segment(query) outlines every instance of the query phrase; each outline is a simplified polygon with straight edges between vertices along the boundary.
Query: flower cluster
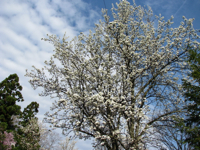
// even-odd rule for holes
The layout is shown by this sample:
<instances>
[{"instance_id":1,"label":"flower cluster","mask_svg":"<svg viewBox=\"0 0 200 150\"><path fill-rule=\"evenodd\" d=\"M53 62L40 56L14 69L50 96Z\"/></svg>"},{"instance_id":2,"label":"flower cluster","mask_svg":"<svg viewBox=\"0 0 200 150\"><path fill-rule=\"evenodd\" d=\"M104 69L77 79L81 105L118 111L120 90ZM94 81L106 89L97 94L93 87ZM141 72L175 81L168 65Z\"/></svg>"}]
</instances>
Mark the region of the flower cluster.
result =
<instances>
[{"instance_id":1,"label":"flower cluster","mask_svg":"<svg viewBox=\"0 0 200 150\"><path fill-rule=\"evenodd\" d=\"M3 145L6 145L7 146L7 150L11 150L12 148L13 145L14 147L16 143L14 139L13 133L9 133L5 131L4 130L5 139L3 141Z\"/></svg>"}]
</instances>

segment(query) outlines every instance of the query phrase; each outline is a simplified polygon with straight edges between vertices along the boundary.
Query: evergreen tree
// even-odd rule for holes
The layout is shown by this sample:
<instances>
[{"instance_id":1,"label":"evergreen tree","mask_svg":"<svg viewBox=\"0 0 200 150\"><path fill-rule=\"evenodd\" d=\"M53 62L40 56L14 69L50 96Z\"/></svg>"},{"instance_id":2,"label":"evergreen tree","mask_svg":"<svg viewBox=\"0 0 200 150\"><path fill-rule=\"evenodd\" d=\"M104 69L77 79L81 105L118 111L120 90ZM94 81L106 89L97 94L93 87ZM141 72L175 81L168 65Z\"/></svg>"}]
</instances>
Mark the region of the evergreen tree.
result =
<instances>
[{"instance_id":1,"label":"evergreen tree","mask_svg":"<svg viewBox=\"0 0 200 150\"><path fill-rule=\"evenodd\" d=\"M19 128L17 132L16 137L17 144L15 150L26 150L29 146L29 149L33 149L35 150L39 149L39 141L40 139L39 126L36 124L32 122L37 122L38 118L35 116L38 112L39 104L36 102L32 102L25 108L21 114L20 119L21 119L20 124L21 127ZM30 148L31 147L33 148Z\"/></svg>"},{"instance_id":2,"label":"evergreen tree","mask_svg":"<svg viewBox=\"0 0 200 150\"><path fill-rule=\"evenodd\" d=\"M15 128L15 127L12 122L12 116L15 115L20 115L21 111L20 112L21 107L15 103L17 102L15 101L20 102L24 101L24 100L20 91L22 90L22 87L19 82L19 76L18 78L17 74L11 74L8 78L4 79L0 84L0 127L2 127L4 131L5 130L14 130Z\"/></svg>"},{"instance_id":3,"label":"evergreen tree","mask_svg":"<svg viewBox=\"0 0 200 150\"><path fill-rule=\"evenodd\" d=\"M183 80L183 87L185 91L184 95L186 100L189 104L187 108L187 119L183 122L185 123L184 128L187 135L185 142L190 143L188 144L196 149L200 149L200 58L199 49L191 49L189 52L189 60L191 72L189 75L193 80L193 82L190 82L186 80Z\"/></svg>"},{"instance_id":4,"label":"evergreen tree","mask_svg":"<svg viewBox=\"0 0 200 150\"><path fill-rule=\"evenodd\" d=\"M29 121L33 118L38 118L34 116L38 113L39 104L36 102L31 102L31 104L30 104L25 108L24 109L24 110L21 115L22 120L20 124L25 127Z\"/></svg>"},{"instance_id":5,"label":"evergreen tree","mask_svg":"<svg viewBox=\"0 0 200 150\"><path fill-rule=\"evenodd\" d=\"M25 136L29 136L33 134L25 133L25 130L22 130L28 128L31 124L30 122L32 118L36 119L38 118L34 116L38 113L39 104L36 102L31 102L21 113L21 107L15 103L18 102L22 102L24 101L23 97L21 93L22 87L19 82L19 77L15 74L11 74L8 78L4 79L0 84L0 136L0 143L1 149L5 149L5 145L3 143L5 139L4 133L5 131L9 133L12 132L14 133L16 142L17 142L16 145L15 149L18 150L22 150L24 149L23 144L24 146L23 142L26 141L26 143L34 144L39 142L39 128L38 129L34 129L34 134L38 136L37 138L37 142L36 140L32 141ZM31 128L30 131L31 133Z\"/></svg>"}]
</instances>

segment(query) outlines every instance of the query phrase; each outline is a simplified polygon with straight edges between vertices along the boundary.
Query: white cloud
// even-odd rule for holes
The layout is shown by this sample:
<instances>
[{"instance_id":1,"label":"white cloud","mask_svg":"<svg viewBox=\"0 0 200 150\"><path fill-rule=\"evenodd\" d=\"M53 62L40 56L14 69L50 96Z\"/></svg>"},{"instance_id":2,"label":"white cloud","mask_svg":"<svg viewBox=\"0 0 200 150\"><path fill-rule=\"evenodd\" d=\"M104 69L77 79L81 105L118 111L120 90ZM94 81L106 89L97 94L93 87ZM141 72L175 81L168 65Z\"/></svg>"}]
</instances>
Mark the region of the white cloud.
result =
<instances>
[{"instance_id":1,"label":"white cloud","mask_svg":"<svg viewBox=\"0 0 200 150\"><path fill-rule=\"evenodd\" d=\"M31 70L32 65L40 68L44 65L44 61L49 59L53 52L53 45L47 42L41 41L41 37L42 38L46 37L46 34L53 34L62 37L66 31L66 36L72 38L81 32L86 32L94 27L94 23L99 19L101 15L91 8L91 6L81 0L72 1L70 0L59 0L53 1L45 0L39 1L11 0L7 1L5 0L1 0L0 3L1 8L0 11L0 22L1 26L0 31L0 61L0 70L1 74L0 77L0 81L4 80L7 77L11 74L17 73L20 79L20 83L23 87L22 93L25 100L23 103L17 103L24 108L33 101L37 101L40 105L40 107L38 115L39 119L43 118L45 112L49 111L51 105L53 101L49 98L39 97L37 93L41 91L41 89L34 91L28 82L28 78L24 77L26 69ZM89 146L90 148L90 141Z\"/></svg>"}]
</instances>

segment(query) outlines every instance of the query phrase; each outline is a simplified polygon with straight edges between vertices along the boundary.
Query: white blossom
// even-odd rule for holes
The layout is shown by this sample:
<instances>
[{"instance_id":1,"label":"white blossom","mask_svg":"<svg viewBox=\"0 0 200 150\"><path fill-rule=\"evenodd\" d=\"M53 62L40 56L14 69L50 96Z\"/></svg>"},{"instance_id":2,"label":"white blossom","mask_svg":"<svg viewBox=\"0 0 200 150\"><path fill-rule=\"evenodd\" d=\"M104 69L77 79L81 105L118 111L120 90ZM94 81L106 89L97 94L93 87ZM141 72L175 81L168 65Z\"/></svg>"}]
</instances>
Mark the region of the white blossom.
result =
<instances>
[{"instance_id":1,"label":"white blossom","mask_svg":"<svg viewBox=\"0 0 200 150\"><path fill-rule=\"evenodd\" d=\"M126 0L117 3L117 8L113 7L112 12L114 21L111 22L105 10L103 10L105 21L100 21L96 28L87 35L81 34L69 42L64 36L62 44L57 36L49 36L43 40L52 42L55 47L54 54L51 60L45 62L46 66L41 70L34 67L34 70L30 72L27 71L26 76L31 77L30 82L34 88L43 87L44 90L41 96L51 95L59 99L57 103L53 104L51 110L57 113L47 113L47 121L55 126L60 126L64 121L65 125L63 132L67 134L73 131L76 137L87 139L91 137L96 139L96 144L109 145L111 146L116 145L122 149L142 149L143 143L147 143L151 144L152 135L158 134L155 128L159 127L161 122L175 114L182 113L185 104L182 99L182 89L179 82L182 78L188 79L187 75L188 71L184 69L188 64L182 61L188 51L187 47L199 47L199 42L195 40L199 37L193 28L192 23L193 19L187 19L183 17L184 20L179 27L175 28L171 27L173 17L166 21L161 15L154 18L151 9L146 10L140 6L132 5ZM57 65L55 61L60 61L61 65ZM116 149L112 146L110 149ZM153 24L157 23L157 27Z\"/></svg>"}]
</instances>

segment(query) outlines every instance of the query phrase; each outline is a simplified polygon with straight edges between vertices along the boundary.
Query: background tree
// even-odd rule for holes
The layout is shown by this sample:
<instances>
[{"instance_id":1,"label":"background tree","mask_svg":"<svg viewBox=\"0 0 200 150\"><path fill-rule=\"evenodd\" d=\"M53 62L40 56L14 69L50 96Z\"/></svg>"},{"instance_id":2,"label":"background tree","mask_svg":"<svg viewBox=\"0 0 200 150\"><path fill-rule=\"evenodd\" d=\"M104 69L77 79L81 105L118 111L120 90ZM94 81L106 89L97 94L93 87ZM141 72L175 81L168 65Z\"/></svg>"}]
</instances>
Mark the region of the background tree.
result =
<instances>
[{"instance_id":1,"label":"background tree","mask_svg":"<svg viewBox=\"0 0 200 150\"><path fill-rule=\"evenodd\" d=\"M66 139L58 143L58 150L77 150L79 149L75 149L75 146L76 142L72 140L71 140L67 137Z\"/></svg>"},{"instance_id":2,"label":"background tree","mask_svg":"<svg viewBox=\"0 0 200 150\"><path fill-rule=\"evenodd\" d=\"M152 140L154 147L159 148L162 144L163 146L163 150L168 150L166 149L175 150L191 150L191 148L188 143L184 143L183 141L187 138L186 133L182 132L182 129L178 124L179 121L176 121L176 119L173 119L173 124L168 124L168 121L163 123L162 125L159 125L159 127L155 129L158 134L155 136L154 137ZM155 140L157 143L154 142Z\"/></svg>"},{"instance_id":3,"label":"background tree","mask_svg":"<svg viewBox=\"0 0 200 150\"><path fill-rule=\"evenodd\" d=\"M200 103L200 98L199 93L200 89L199 85L200 73L200 65L199 67L200 59L199 48L194 48L196 49L189 49L188 54L185 60L190 64L186 67L192 71L189 75L193 81L189 81L185 79L183 79L183 94L188 105L187 104L184 111L185 113L181 119L177 119L175 115L175 126L171 127L166 127L165 125L165 129L158 129L159 131L161 140L164 141L165 145L170 149L174 149L191 150L192 148L196 149L200 149L199 142L200 138L199 133L200 122L199 119L200 111L199 107Z\"/></svg>"},{"instance_id":4,"label":"background tree","mask_svg":"<svg viewBox=\"0 0 200 150\"><path fill-rule=\"evenodd\" d=\"M7 138L11 136L10 134L13 134L17 136L18 136L18 138L15 137L16 145L16 149L20 149L22 150L20 145L20 141L22 138L20 140L19 136L25 138L27 138L24 132L25 131L22 131L20 127L24 127L29 126L29 122L31 118L36 118L35 116L38 111L39 104L37 102L33 102L26 107L22 113L21 110L21 106L17 105L16 102L22 102L24 101L23 97L21 93L22 87L19 83L19 77L15 74L11 74L11 75L0 83L0 121L1 133L2 137L4 134L4 140L2 140L3 143L8 142ZM12 132L12 133L9 132L13 131Z\"/></svg>"},{"instance_id":5,"label":"background tree","mask_svg":"<svg viewBox=\"0 0 200 150\"><path fill-rule=\"evenodd\" d=\"M54 150L59 146L57 145L61 138L59 134L60 133L54 132L56 131L49 129L51 128L47 128L47 127L44 123L40 122L38 122L40 133L40 141L39 143L41 147L40 149L43 150Z\"/></svg>"},{"instance_id":6,"label":"background tree","mask_svg":"<svg viewBox=\"0 0 200 150\"><path fill-rule=\"evenodd\" d=\"M21 133L23 134L16 134L16 136L18 143L14 150L24 150L28 149L37 150L57 150L64 149L64 148L68 150L68 149L75 150L75 142L66 138L66 140L62 141L60 136L59 133L58 133L50 128L47 128L45 124L39 121L38 120L36 117L34 117L30 119L29 118L28 122L25 127L21 125L20 124ZM17 116L14 120L14 122L16 118L16 120L18 119Z\"/></svg>"},{"instance_id":7,"label":"background tree","mask_svg":"<svg viewBox=\"0 0 200 150\"><path fill-rule=\"evenodd\" d=\"M0 149L3 150L9 147L7 146L9 145L5 145L4 142L4 141L6 137L4 133L3 128L0 127Z\"/></svg>"},{"instance_id":8,"label":"background tree","mask_svg":"<svg viewBox=\"0 0 200 150\"><path fill-rule=\"evenodd\" d=\"M20 134L18 133L14 136L16 136L17 143L18 141L17 145L14 150L39 150L40 146L39 143L40 137L39 128L38 123L37 125L38 120L37 118L34 118L30 119L28 123L27 123L25 127L21 126L20 129Z\"/></svg>"},{"instance_id":9,"label":"background tree","mask_svg":"<svg viewBox=\"0 0 200 150\"><path fill-rule=\"evenodd\" d=\"M35 115L38 113L39 104L36 102L31 102L26 108L25 107L23 111L18 117L17 115L14 121L18 125L18 129L15 131L17 131L15 135L16 135L16 138L15 138L17 142L16 146L17 148L15 149L19 149L21 150L29 148L30 150L32 146L32 149L39 149L40 133L38 124L36 124L38 119Z\"/></svg>"},{"instance_id":10,"label":"background tree","mask_svg":"<svg viewBox=\"0 0 200 150\"><path fill-rule=\"evenodd\" d=\"M15 101L20 102L24 101L24 100L20 91L22 90L22 86L19 83L19 76L18 78L17 74L11 74L8 78L4 79L0 84L0 126L5 129L3 130L14 130L15 128L12 123L12 118L11 120L12 115L18 115L22 112L20 111L21 107L15 103L17 102Z\"/></svg>"},{"instance_id":11,"label":"background tree","mask_svg":"<svg viewBox=\"0 0 200 150\"><path fill-rule=\"evenodd\" d=\"M112 8L114 21L110 21L109 17L105 10L103 15L105 20L96 25L94 33L90 32L88 36L82 33L76 38L69 42L63 37L62 41L54 35L49 36L43 40L53 43L55 47L54 54L49 62L45 62L46 66L41 69L35 68L30 72L27 71L26 76L31 77L30 82L34 89L42 86L44 90L41 96L45 96L49 95L60 99L54 103L51 109L53 113L46 113L46 121L53 124L54 127L59 127L63 129L63 133L67 135L72 131L75 133L75 137L86 139L91 138L95 139L94 146L102 145L110 150L127 149L145 149L148 144L156 133L154 129L160 125L159 122L167 121L172 124L172 115L179 115L182 111L185 105L181 95L181 85L178 79L186 73L184 59L183 59L188 50L188 44L192 47L200 46L196 40L199 37L193 28L192 23L193 19L186 19L184 16L184 20L178 28L171 28L172 18L165 22L161 16L154 17L151 9L146 10L140 6L132 5L126 0L117 3L117 8ZM60 62L60 64L56 64L55 61Z\"/></svg>"},{"instance_id":12,"label":"background tree","mask_svg":"<svg viewBox=\"0 0 200 150\"><path fill-rule=\"evenodd\" d=\"M25 108L24 109L20 117L22 120L20 123L21 125L25 127L29 121L30 120L34 118L38 118L34 116L38 113L39 109L38 111L39 107L39 104L36 102L32 102Z\"/></svg>"},{"instance_id":13,"label":"background tree","mask_svg":"<svg viewBox=\"0 0 200 150\"><path fill-rule=\"evenodd\" d=\"M67 138L65 140L61 141L62 137L60 137L59 133L58 133L54 130L52 128L48 128L43 122L38 121L38 124L40 132L40 143L39 141L40 146L40 150L76 150L75 147L76 142Z\"/></svg>"},{"instance_id":14,"label":"background tree","mask_svg":"<svg viewBox=\"0 0 200 150\"><path fill-rule=\"evenodd\" d=\"M3 139L3 143L4 147L0 147L3 149L1 150L11 150L13 145L14 147L16 143L17 142L15 142L13 133L10 132L9 134L8 132L4 131L5 138Z\"/></svg>"},{"instance_id":15,"label":"background tree","mask_svg":"<svg viewBox=\"0 0 200 150\"><path fill-rule=\"evenodd\" d=\"M183 128L186 133L187 137L184 141L186 142L195 149L200 149L200 57L199 48L195 49L191 49L189 52L189 61L191 72L189 75L193 80L190 82L184 79L183 82L183 87L185 91L184 95L185 97L186 102L190 103L189 104L186 108L187 108L187 113L186 118L184 121Z\"/></svg>"}]
</instances>

